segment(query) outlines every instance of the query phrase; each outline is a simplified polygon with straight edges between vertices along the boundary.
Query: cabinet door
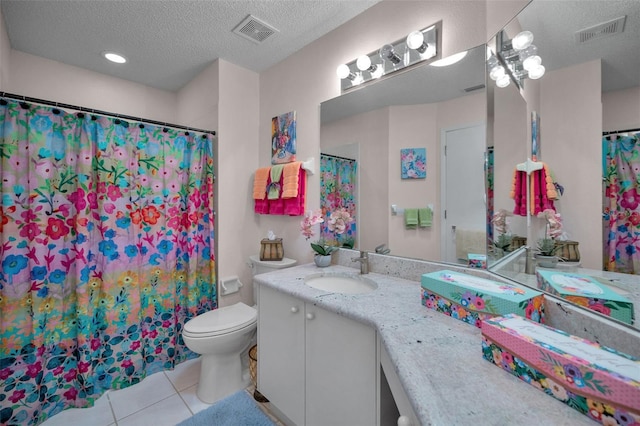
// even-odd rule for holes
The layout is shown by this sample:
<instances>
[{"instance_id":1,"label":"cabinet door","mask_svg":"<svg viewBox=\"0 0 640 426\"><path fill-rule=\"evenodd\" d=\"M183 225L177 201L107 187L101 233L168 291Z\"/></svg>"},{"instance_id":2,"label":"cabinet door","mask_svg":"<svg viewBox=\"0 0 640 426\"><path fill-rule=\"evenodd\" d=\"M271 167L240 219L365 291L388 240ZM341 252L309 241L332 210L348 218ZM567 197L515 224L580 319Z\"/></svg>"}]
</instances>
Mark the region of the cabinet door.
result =
<instances>
[{"instance_id":1,"label":"cabinet door","mask_svg":"<svg viewBox=\"0 0 640 426\"><path fill-rule=\"evenodd\" d=\"M374 329L368 326L307 304L305 317L306 321L306 426L346 425L355 426L359 425L368 426L377 424L376 390L377 378L376 334Z\"/></svg>"},{"instance_id":2,"label":"cabinet door","mask_svg":"<svg viewBox=\"0 0 640 426\"><path fill-rule=\"evenodd\" d=\"M281 411L285 414L297 425L304 425L304 408L305 404L304 381L305 370L304 353L305 331L304 306L303 302L265 286L262 286L259 291L258 354L258 389L264 395Z\"/></svg>"}]
</instances>

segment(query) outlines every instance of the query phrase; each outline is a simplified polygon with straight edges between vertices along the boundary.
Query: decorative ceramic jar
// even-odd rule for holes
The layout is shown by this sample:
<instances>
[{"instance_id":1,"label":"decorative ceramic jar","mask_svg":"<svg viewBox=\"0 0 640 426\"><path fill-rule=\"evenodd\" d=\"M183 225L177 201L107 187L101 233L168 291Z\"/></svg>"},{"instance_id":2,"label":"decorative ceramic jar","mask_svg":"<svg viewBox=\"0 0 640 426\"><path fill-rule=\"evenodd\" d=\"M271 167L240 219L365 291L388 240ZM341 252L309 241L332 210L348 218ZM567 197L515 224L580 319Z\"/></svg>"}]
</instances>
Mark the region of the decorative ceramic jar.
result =
<instances>
[{"instance_id":1,"label":"decorative ceramic jar","mask_svg":"<svg viewBox=\"0 0 640 426\"><path fill-rule=\"evenodd\" d=\"M316 254L314 257L314 261L317 266L320 267L326 267L330 265L331 263L331 255L324 255Z\"/></svg>"}]
</instances>

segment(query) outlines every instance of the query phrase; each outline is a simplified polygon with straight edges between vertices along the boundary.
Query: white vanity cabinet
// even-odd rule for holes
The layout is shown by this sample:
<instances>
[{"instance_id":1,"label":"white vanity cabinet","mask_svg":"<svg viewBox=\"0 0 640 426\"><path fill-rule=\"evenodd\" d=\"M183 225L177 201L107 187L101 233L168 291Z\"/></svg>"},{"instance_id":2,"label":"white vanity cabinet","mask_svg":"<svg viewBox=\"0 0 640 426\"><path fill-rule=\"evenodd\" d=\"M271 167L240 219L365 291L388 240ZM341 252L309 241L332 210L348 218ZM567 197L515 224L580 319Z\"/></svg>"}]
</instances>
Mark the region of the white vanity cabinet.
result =
<instances>
[{"instance_id":1,"label":"white vanity cabinet","mask_svg":"<svg viewBox=\"0 0 640 426\"><path fill-rule=\"evenodd\" d=\"M376 333L373 328L322 309L266 286L261 286L259 293L258 354L258 389L281 413L298 426L331 425L369 426L378 424L377 394L378 368Z\"/></svg>"}]
</instances>

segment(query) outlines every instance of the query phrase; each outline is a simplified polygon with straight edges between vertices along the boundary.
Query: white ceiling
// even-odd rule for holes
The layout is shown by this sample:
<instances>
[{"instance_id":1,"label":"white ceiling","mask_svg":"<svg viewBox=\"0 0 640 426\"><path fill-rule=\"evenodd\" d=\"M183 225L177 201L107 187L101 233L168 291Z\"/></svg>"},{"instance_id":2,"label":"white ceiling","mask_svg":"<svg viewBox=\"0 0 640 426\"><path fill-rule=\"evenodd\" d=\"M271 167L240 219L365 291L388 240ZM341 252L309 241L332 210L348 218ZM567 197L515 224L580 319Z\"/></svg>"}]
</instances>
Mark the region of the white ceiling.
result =
<instances>
[{"instance_id":1,"label":"white ceiling","mask_svg":"<svg viewBox=\"0 0 640 426\"><path fill-rule=\"evenodd\" d=\"M219 57L257 73L267 69L372 6L380 0L136 0L0 0L8 35L13 49L124 79L171 91L179 89ZM603 57L603 87L605 91L640 85L640 0L535 0L518 16L523 28L532 31L544 65L551 70L597 58ZM574 41L574 32L623 15L628 15L623 33L578 45ZM280 31L258 45L231 32L249 13ZM119 51L130 59L126 65L115 65L104 60L99 53L108 49Z\"/></svg>"},{"instance_id":2,"label":"white ceiling","mask_svg":"<svg viewBox=\"0 0 640 426\"><path fill-rule=\"evenodd\" d=\"M179 89L215 60L219 58L256 72L265 70L372 6L380 0L238 0L232 1L210 0L157 0L153 1L77 0L0 0L10 42L13 49L101 73L171 91ZM279 31L259 44L237 35L231 31L250 14L275 28ZM101 57L101 51L114 50L124 55L130 61L125 65L112 64Z\"/></svg>"}]
</instances>

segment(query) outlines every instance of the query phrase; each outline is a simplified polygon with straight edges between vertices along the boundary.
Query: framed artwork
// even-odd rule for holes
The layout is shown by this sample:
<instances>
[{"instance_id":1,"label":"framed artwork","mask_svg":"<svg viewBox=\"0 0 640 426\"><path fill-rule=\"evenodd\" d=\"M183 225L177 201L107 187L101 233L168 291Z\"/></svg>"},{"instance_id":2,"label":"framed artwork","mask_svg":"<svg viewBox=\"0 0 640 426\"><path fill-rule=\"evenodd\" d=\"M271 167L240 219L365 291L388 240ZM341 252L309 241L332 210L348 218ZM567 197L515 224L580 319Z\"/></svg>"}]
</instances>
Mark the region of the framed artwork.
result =
<instances>
[{"instance_id":1,"label":"framed artwork","mask_svg":"<svg viewBox=\"0 0 640 426\"><path fill-rule=\"evenodd\" d=\"M537 161L537 159L540 155L540 117L536 111L532 111L531 116L531 136L532 140L531 149L531 157L533 161Z\"/></svg>"},{"instance_id":2,"label":"framed artwork","mask_svg":"<svg viewBox=\"0 0 640 426\"><path fill-rule=\"evenodd\" d=\"M426 148L406 148L401 150L401 179L422 179L426 178Z\"/></svg>"},{"instance_id":3,"label":"framed artwork","mask_svg":"<svg viewBox=\"0 0 640 426\"><path fill-rule=\"evenodd\" d=\"M271 164L282 164L296 161L296 112L292 111L272 118L272 155Z\"/></svg>"}]
</instances>

